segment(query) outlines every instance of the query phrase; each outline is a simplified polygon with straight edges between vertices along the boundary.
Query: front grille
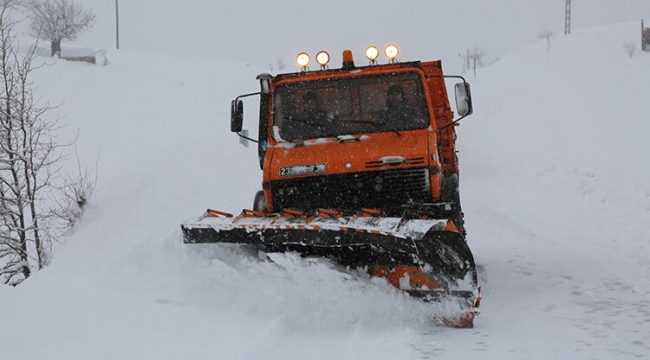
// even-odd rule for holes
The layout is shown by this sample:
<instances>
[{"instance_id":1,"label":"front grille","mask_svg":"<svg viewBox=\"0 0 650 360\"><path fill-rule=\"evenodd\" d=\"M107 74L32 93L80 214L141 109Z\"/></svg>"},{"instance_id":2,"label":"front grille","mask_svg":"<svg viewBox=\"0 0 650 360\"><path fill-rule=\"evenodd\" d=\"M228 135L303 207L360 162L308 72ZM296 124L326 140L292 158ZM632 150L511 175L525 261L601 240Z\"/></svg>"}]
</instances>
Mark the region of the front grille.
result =
<instances>
[{"instance_id":1,"label":"front grille","mask_svg":"<svg viewBox=\"0 0 650 360\"><path fill-rule=\"evenodd\" d=\"M383 209L389 212L398 212L401 205L416 202L431 202L431 192L428 169L423 167L415 169L400 169L362 172L358 173L311 177L287 180L272 181L273 203L276 210L287 208L295 208L307 211L323 208L342 210L357 210L361 208Z\"/></svg>"},{"instance_id":2,"label":"front grille","mask_svg":"<svg viewBox=\"0 0 650 360\"><path fill-rule=\"evenodd\" d=\"M405 164L410 165L421 165L425 164L424 158L423 157L419 157L417 158L406 158L405 160ZM381 161L370 161L365 163L367 169L379 168L387 166L390 166Z\"/></svg>"}]
</instances>

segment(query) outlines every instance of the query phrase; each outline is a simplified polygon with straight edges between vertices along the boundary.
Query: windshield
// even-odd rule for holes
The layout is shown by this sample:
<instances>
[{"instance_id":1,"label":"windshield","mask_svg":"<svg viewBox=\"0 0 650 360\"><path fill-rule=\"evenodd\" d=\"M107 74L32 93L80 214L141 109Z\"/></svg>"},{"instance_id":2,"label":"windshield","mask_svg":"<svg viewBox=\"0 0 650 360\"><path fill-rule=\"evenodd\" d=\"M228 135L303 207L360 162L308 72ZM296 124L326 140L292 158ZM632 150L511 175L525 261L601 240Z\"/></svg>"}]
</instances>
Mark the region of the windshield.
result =
<instances>
[{"instance_id":1,"label":"windshield","mask_svg":"<svg viewBox=\"0 0 650 360\"><path fill-rule=\"evenodd\" d=\"M277 141L288 141L353 134L421 129L429 126L429 117L420 76L414 72L339 78L281 84L275 89L273 97L275 136Z\"/></svg>"}]
</instances>

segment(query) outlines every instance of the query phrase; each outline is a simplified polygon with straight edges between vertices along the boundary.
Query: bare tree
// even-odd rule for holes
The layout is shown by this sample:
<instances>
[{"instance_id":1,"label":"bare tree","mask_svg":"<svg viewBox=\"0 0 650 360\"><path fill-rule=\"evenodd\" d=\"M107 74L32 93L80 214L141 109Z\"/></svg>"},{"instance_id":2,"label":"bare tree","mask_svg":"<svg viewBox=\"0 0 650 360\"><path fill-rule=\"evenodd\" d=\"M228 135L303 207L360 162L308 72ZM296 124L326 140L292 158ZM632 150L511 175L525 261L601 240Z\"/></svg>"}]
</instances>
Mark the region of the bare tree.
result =
<instances>
[{"instance_id":1,"label":"bare tree","mask_svg":"<svg viewBox=\"0 0 650 360\"><path fill-rule=\"evenodd\" d=\"M85 9L71 0L30 0L27 5L28 12L31 23L32 34L37 37L47 39L51 44L51 56L61 55L61 44L62 40L75 40L80 33L91 28L94 22L95 14L90 10Z\"/></svg>"},{"instance_id":2,"label":"bare tree","mask_svg":"<svg viewBox=\"0 0 650 360\"><path fill-rule=\"evenodd\" d=\"M626 42L623 44L623 48L628 56L631 58L633 58L636 53L637 49L637 44L634 42Z\"/></svg>"},{"instance_id":3,"label":"bare tree","mask_svg":"<svg viewBox=\"0 0 650 360\"><path fill-rule=\"evenodd\" d=\"M23 4L23 0L0 0L0 11L2 14L2 19L5 19L5 14L7 14L10 10L19 8Z\"/></svg>"},{"instance_id":4,"label":"bare tree","mask_svg":"<svg viewBox=\"0 0 650 360\"><path fill-rule=\"evenodd\" d=\"M58 164L65 158L64 149L72 144L62 144L57 141L56 134L61 127L58 123L58 119L50 120L45 115L53 108L47 105L39 106L35 100L29 76L37 69L32 63L37 45L32 46L25 54L19 54L15 49L15 38L12 34L12 23L7 20L6 12L0 12L0 282L16 286L30 276L33 268L40 269L47 265L51 243L61 236L60 223L64 220L56 210L56 200L66 186L66 181L59 174ZM74 183L73 177L67 182Z\"/></svg>"},{"instance_id":5,"label":"bare tree","mask_svg":"<svg viewBox=\"0 0 650 360\"><path fill-rule=\"evenodd\" d=\"M2 222L0 229L0 259L3 264L3 268L0 272L0 279L6 283L15 283L17 277L27 278L31 275L28 260L26 235L24 230L26 226L26 199L24 195L24 182L21 176L24 170L23 162L19 158L19 153L13 149L20 143L19 132L12 119L16 95L16 84L15 59L13 49L13 40L10 36L11 25L8 20L7 15L11 5L7 2L3 2L0 20L0 74L2 98L0 98L0 215Z\"/></svg>"},{"instance_id":6,"label":"bare tree","mask_svg":"<svg viewBox=\"0 0 650 360\"><path fill-rule=\"evenodd\" d=\"M95 165L95 173L91 174L90 170L86 167L82 165L77 152L75 151L77 162L77 174L73 175L67 174L62 175L62 183L57 193L53 198L56 205L54 212L56 218L62 220L59 224L61 230L65 232L71 230L80 219L83 212L89 200L94 192L97 180L97 161Z\"/></svg>"},{"instance_id":7,"label":"bare tree","mask_svg":"<svg viewBox=\"0 0 650 360\"><path fill-rule=\"evenodd\" d=\"M554 33L551 31L547 29L543 29L538 35L538 39L547 41L546 42L547 53L548 52L550 52L552 39L554 38Z\"/></svg>"},{"instance_id":8,"label":"bare tree","mask_svg":"<svg viewBox=\"0 0 650 360\"><path fill-rule=\"evenodd\" d=\"M281 58L276 58L276 63L278 71L281 71L285 69L286 67L285 63L284 62ZM274 68L272 63L269 63L271 73L273 73L274 72Z\"/></svg>"},{"instance_id":9,"label":"bare tree","mask_svg":"<svg viewBox=\"0 0 650 360\"><path fill-rule=\"evenodd\" d=\"M463 72L470 70L474 71L473 72L473 76L476 77L476 69L484 66L483 59L487 54L481 49L475 46L473 49L467 49L465 54L459 54L459 55L463 61Z\"/></svg>"}]
</instances>

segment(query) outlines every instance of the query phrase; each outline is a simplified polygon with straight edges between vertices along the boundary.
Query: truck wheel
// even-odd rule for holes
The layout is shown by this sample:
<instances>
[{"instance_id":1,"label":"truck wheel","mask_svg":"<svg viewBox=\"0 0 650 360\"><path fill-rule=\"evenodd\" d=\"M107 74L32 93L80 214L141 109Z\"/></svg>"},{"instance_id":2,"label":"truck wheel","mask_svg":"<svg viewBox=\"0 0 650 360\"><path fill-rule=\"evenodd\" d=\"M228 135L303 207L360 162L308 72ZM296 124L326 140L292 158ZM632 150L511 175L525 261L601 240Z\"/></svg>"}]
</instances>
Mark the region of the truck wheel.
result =
<instances>
[{"instance_id":1,"label":"truck wheel","mask_svg":"<svg viewBox=\"0 0 650 360\"><path fill-rule=\"evenodd\" d=\"M259 190L255 195L253 205L253 210L263 212L267 213L266 212L268 211L267 206L265 195L263 190Z\"/></svg>"}]
</instances>

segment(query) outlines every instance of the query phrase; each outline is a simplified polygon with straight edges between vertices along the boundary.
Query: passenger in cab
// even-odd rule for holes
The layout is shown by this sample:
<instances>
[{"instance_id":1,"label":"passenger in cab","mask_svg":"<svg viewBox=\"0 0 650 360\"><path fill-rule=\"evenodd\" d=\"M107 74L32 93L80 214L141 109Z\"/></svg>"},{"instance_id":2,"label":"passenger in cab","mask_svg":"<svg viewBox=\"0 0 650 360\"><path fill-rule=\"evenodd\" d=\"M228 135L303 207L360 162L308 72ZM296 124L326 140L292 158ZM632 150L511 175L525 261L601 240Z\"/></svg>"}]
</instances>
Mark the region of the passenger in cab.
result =
<instances>
[{"instance_id":1,"label":"passenger in cab","mask_svg":"<svg viewBox=\"0 0 650 360\"><path fill-rule=\"evenodd\" d=\"M386 104L378 119L379 124L390 126L394 125L400 127L400 125L411 123L420 122L418 118L418 111L406 101L402 87L398 85L393 85L388 90Z\"/></svg>"}]
</instances>

